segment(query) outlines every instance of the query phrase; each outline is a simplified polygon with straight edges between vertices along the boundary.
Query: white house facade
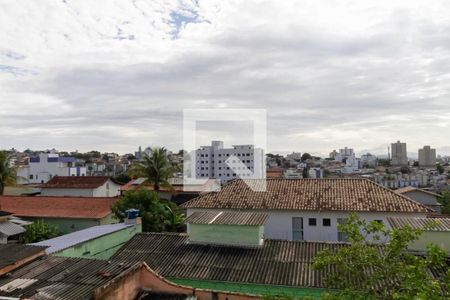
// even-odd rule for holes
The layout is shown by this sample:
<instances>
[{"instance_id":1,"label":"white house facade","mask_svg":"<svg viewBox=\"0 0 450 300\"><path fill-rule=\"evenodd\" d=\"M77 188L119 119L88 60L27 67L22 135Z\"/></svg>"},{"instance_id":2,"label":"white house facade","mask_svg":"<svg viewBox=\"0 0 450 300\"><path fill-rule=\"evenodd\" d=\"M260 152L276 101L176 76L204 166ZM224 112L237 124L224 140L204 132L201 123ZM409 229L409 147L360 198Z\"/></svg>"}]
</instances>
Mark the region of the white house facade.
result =
<instances>
[{"instance_id":1,"label":"white house facade","mask_svg":"<svg viewBox=\"0 0 450 300\"><path fill-rule=\"evenodd\" d=\"M116 197L120 195L121 185L115 182L108 177L102 176L86 176L82 177L62 176L53 177L49 182L41 186L41 196L70 197Z\"/></svg>"},{"instance_id":2,"label":"white house facade","mask_svg":"<svg viewBox=\"0 0 450 300\"><path fill-rule=\"evenodd\" d=\"M220 192L213 192L203 195L184 204L187 216L195 212L206 211L244 211L259 212L268 214L268 219L264 227L264 237L271 239L317 241L346 241L346 236L338 231L337 225L345 220L351 212L356 212L360 218L369 221L378 221L389 227L388 217L424 217L432 210L407 198L397 194L373 182L366 179L267 179L267 192L254 192L247 188L240 179L227 184Z\"/></svg>"}]
</instances>

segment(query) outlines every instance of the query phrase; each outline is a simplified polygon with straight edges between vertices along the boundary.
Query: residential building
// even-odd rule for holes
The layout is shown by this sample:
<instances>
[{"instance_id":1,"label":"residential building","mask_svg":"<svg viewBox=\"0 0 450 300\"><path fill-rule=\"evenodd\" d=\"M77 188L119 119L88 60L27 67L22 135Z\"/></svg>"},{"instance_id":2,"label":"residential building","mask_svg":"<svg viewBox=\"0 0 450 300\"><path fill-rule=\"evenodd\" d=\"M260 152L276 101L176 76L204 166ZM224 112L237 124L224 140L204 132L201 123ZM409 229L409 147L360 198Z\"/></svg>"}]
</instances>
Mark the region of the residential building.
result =
<instances>
[{"instance_id":1,"label":"residential building","mask_svg":"<svg viewBox=\"0 0 450 300\"><path fill-rule=\"evenodd\" d=\"M41 186L41 196L70 197L116 197L120 195L120 189L122 185L119 183L106 176L85 176L81 177L65 176L57 176Z\"/></svg>"},{"instance_id":2,"label":"residential building","mask_svg":"<svg viewBox=\"0 0 450 300\"><path fill-rule=\"evenodd\" d=\"M349 216L350 212L357 212L360 217L368 221L377 220L387 225L387 217L424 217L433 210L423 205L383 187L367 179L351 178L343 179L266 179L266 192L254 191L242 180L236 180L224 186L220 191L203 194L181 206L187 210L187 216L199 211L250 211L267 213L269 217L264 229L264 238L290 240L323 241L337 241L345 239L337 230L337 224Z\"/></svg>"},{"instance_id":3,"label":"residential building","mask_svg":"<svg viewBox=\"0 0 450 300\"><path fill-rule=\"evenodd\" d=\"M308 172L309 177L307 178L318 179L323 178L323 169L322 169L319 167L313 167L309 169Z\"/></svg>"},{"instance_id":4,"label":"residential building","mask_svg":"<svg viewBox=\"0 0 450 300\"><path fill-rule=\"evenodd\" d=\"M450 255L450 218L388 218L388 222L392 228L401 228L405 226L408 226L414 229L420 229L422 232L419 238L408 245L409 250L425 253L428 251L427 247L431 244L437 245L444 249Z\"/></svg>"},{"instance_id":5,"label":"residential building","mask_svg":"<svg viewBox=\"0 0 450 300\"><path fill-rule=\"evenodd\" d=\"M21 225L11 221L10 219L12 215L11 213L3 211L0 210L0 244L6 244L12 240L14 240L14 242L17 242L19 236L27 230L22 226Z\"/></svg>"},{"instance_id":6,"label":"residential building","mask_svg":"<svg viewBox=\"0 0 450 300\"><path fill-rule=\"evenodd\" d=\"M37 246L43 246L47 247L45 251L48 255L54 255L64 257L99 259L108 259L125 243L137 233L142 232L141 218L128 218L124 223L111 224L95 226L70 233L50 239L31 244Z\"/></svg>"},{"instance_id":7,"label":"residential building","mask_svg":"<svg viewBox=\"0 0 450 300\"><path fill-rule=\"evenodd\" d=\"M284 174L283 175L284 171L283 168L279 167L269 167L271 168L267 168L266 173L266 178L283 178Z\"/></svg>"},{"instance_id":8,"label":"residential building","mask_svg":"<svg viewBox=\"0 0 450 300\"><path fill-rule=\"evenodd\" d=\"M367 154L363 154L360 159L361 167L366 167L373 168L377 166L377 158L376 156L371 154L372 153L365 153Z\"/></svg>"},{"instance_id":9,"label":"residential building","mask_svg":"<svg viewBox=\"0 0 450 300\"><path fill-rule=\"evenodd\" d=\"M419 163L419 167L436 167L436 149L433 149L429 146L425 146L421 149L419 149L418 153Z\"/></svg>"},{"instance_id":10,"label":"residential building","mask_svg":"<svg viewBox=\"0 0 450 300\"><path fill-rule=\"evenodd\" d=\"M119 221L114 218L111 207L117 200L117 198L70 197L37 197L15 196L0 196L0 207L16 216L28 221L32 221L42 219L48 223L55 226L63 233L68 233L94 226L116 223Z\"/></svg>"},{"instance_id":11,"label":"residential building","mask_svg":"<svg viewBox=\"0 0 450 300\"><path fill-rule=\"evenodd\" d=\"M397 143L392 143L391 146L391 156L392 154L391 163L394 166L407 166L408 164L407 149L407 145L406 143L402 143L399 141L395 142Z\"/></svg>"},{"instance_id":12,"label":"residential building","mask_svg":"<svg viewBox=\"0 0 450 300\"><path fill-rule=\"evenodd\" d=\"M439 213L441 212L441 206L442 206L438 201L439 195L435 193L422 189L416 187L412 187L411 186L407 187L401 188L395 190L395 192L399 194L407 197L417 202L422 204Z\"/></svg>"},{"instance_id":13,"label":"residential building","mask_svg":"<svg viewBox=\"0 0 450 300\"><path fill-rule=\"evenodd\" d=\"M359 168L359 161L356 157L353 149L345 147L344 149L340 149L338 154L335 157L335 161L345 163L345 165L342 169L342 173L347 173L347 174L356 172Z\"/></svg>"},{"instance_id":14,"label":"residential building","mask_svg":"<svg viewBox=\"0 0 450 300\"><path fill-rule=\"evenodd\" d=\"M56 176L86 176L86 167L81 167L75 166L76 159L73 157L61 157L57 154L53 153L40 153L38 156L29 158L28 165L19 167L17 171L17 184L30 184L45 183Z\"/></svg>"},{"instance_id":15,"label":"residential building","mask_svg":"<svg viewBox=\"0 0 450 300\"><path fill-rule=\"evenodd\" d=\"M265 160L263 150L252 145L235 145L231 148L224 148L223 141L212 141L211 146L203 146L195 150L193 163L195 167L192 170L194 178L201 179L213 178L218 179L223 183L237 178L260 179L265 178L266 174Z\"/></svg>"}]
</instances>

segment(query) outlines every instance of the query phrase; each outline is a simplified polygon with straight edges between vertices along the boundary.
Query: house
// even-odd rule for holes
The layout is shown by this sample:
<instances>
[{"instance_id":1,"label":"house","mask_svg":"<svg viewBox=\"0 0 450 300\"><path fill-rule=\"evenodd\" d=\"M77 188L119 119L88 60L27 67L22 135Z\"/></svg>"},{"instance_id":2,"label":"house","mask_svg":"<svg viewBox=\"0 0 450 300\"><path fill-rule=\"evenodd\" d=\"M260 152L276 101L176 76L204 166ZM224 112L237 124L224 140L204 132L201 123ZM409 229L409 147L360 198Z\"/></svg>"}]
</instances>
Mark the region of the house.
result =
<instances>
[{"instance_id":1,"label":"house","mask_svg":"<svg viewBox=\"0 0 450 300\"><path fill-rule=\"evenodd\" d=\"M414 187L403 187L405 188L396 189L395 192L404 196L408 197L413 200L426 206L437 212L441 213L441 205L438 201L439 195L435 193L422 189Z\"/></svg>"},{"instance_id":2,"label":"house","mask_svg":"<svg viewBox=\"0 0 450 300\"><path fill-rule=\"evenodd\" d=\"M35 197L13 196L0 196L0 207L18 217L20 217L28 221L32 221L42 219L51 224L56 226L62 233L67 233L83 229L94 226L117 223L111 211L111 207L117 200L117 198L70 197Z\"/></svg>"},{"instance_id":3,"label":"house","mask_svg":"<svg viewBox=\"0 0 450 300\"><path fill-rule=\"evenodd\" d=\"M41 196L54 196L59 197L63 196L78 197L115 197L120 195L121 184L114 181L110 178L105 176L85 176L81 177L67 176L57 176L41 186Z\"/></svg>"},{"instance_id":4,"label":"house","mask_svg":"<svg viewBox=\"0 0 450 300\"><path fill-rule=\"evenodd\" d=\"M450 218L388 218L388 222L392 228L401 228L405 226L409 226L414 229L420 229L422 232L419 239L409 244L408 249L414 251L425 253L427 252L427 245L434 244L442 247L450 256Z\"/></svg>"},{"instance_id":5,"label":"house","mask_svg":"<svg viewBox=\"0 0 450 300\"><path fill-rule=\"evenodd\" d=\"M0 244L7 244L9 240L13 239L17 240L18 236L26 231L25 228L20 225L10 221L11 213L3 211L0 210Z\"/></svg>"},{"instance_id":6,"label":"house","mask_svg":"<svg viewBox=\"0 0 450 300\"><path fill-rule=\"evenodd\" d=\"M30 184L45 183L55 176L86 176L86 167L81 167L75 166L76 159L73 157L61 157L57 154L53 153L40 153L38 156L29 158L28 165L19 167L17 171L17 184Z\"/></svg>"},{"instance_id":7,"label":"house","mask_svg":"<svg viewBox=\"0 0 450 300\"><path fill-rule=\"evenodd\" d=\"M377 220L388 226L387 217L426 217L432 210L423 205L383 187L367 179L355 178L345 178L341 179L266 179L266 191L254 191L242 180L235 180L224 186L220 191L206 193L182 205L188 217L195 212L202 211L218 212L223 211L246 211L267 213L269 216L264 228L264 237L271 239L316 241L345 241L346 237L337 230L337 224L344 221L351 212L356 212L363 219L368 221ZM252 185L264 184L263 182L249 180Z\"/></svg>"},{"instance_id":8,"label":"house","mask_svg":"<svg viewBox=\"0 0 450 300\"><path fill-rule=\"evenodd\" d=\"M141 219L135 216L126 219L124 223L111 224L95 226L32 244L36 246L43 246L47 247L45 251L48 254L65 257L100 259L108 259L127 241L137 233L142 232L142 228Z\"/></svg>"}]
</instances>

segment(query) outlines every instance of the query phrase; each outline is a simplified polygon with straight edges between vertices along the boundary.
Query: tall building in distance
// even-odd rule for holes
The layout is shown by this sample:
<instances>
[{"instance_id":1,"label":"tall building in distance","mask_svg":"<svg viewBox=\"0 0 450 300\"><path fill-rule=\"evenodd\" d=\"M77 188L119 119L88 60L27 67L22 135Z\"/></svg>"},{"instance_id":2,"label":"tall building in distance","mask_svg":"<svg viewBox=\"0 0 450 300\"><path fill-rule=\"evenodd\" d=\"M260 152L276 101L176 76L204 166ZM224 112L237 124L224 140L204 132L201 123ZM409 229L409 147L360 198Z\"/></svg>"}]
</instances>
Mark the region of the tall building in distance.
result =
<instances>
[{"instance_id":1,"label":"tall building in distance","mask_svg":"<svg viewBox=\"0 0 450 300\"><path fill-rule=\"evenodd\" d=\"M394 166L404 166L408 165L407 148L407 144L399 141L395 142L397 143L392 143L391 146L391 164Z\"/></svg>"},{"instance_id":2,"label":"tall building in distance","mask_svg":"<svg viewBox=\"0 0 450 300\"><path fill-rule=\"evenodd\" d=\"M255 145L233 145L232 148L224 148L223 141L212 141L211 146L203 146L195 150L194 171L195 177L199 179L218 179L223 183L237 178L248 179L260 179L265 178L266 171L265 168L264 150L253 146Z\"/></svg>"},{"instance_id":3,"label":"tall building in distance","mask_svg":"<svg viewBox=\"0 0 450 300\"><path fill-rule=\"evenodd\" d=\"M418 151L419 165L421 167L435 167L436 165L436 149L432 149L431 147L427 145Z\"/></svg>"}]
</instances>

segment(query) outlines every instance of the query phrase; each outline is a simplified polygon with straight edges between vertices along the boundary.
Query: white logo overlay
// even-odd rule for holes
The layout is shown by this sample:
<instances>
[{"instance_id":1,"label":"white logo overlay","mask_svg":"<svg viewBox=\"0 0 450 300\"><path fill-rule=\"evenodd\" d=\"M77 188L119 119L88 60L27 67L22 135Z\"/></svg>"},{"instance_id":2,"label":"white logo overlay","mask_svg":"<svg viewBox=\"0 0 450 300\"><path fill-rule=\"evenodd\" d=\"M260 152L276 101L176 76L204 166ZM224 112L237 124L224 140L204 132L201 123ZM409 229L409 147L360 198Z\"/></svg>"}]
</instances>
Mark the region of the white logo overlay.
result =
<instances>
[{"instance_id":1,"label":"white logo overlay","mask_svg":"<svg viewBox=\"0 0 450 300\"><path fill-rule=\"evenodd\" d=\"M267 114L265 109L183 109L183 148L185 151L183 166L183 183L184 191L199 191L206 192L219 190L222 183L230 180L241 179L252 191L266 191L265 168L265 152L267 144ZM246 139L253 144L246 145L234 146L235 151L232 149L216 150L223 146L220 141L215 141L211 147L204 147L200 148L196 145L197 135L197 126L199 122L207 122L211 124L215 122L222 122L239 123L237 122L251 122L253 129L253 134ZM243 133L239 131L231 133L234 135L242 138Z\"/></svg>"}]
</instances>

